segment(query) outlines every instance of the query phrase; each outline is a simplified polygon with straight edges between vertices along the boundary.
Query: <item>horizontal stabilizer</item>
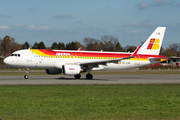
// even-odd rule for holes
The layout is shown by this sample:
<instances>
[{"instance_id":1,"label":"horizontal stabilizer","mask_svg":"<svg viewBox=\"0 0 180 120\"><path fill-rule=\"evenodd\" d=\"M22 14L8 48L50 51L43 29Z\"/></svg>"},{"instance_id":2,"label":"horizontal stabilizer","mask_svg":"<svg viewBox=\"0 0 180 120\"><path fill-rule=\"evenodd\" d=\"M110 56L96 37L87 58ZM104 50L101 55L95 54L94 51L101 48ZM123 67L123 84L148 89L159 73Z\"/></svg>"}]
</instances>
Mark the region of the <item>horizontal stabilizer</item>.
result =
<instances>
[{"instance_id":1,"label":"horizontal stabilizer","mask_svg":"<svg viewBox=\"0 0 180 120\"><path fill-rule=\"evenodd\" d=\"M148 58L150 62L159 61L165 61L169 58L165 57L161 57L159 58Z\"/></svg>"}]
</instances>

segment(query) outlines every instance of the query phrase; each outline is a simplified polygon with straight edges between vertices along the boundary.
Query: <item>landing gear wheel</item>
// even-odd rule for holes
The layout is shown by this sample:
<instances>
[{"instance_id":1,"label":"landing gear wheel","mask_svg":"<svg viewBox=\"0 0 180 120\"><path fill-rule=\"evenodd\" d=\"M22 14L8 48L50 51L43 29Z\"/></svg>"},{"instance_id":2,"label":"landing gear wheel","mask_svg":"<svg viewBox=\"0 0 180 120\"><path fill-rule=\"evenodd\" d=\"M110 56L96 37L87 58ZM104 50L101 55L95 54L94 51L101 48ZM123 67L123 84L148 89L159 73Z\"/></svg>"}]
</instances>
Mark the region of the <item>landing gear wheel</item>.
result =
<instances>
[{"instance_id":1,"label":"landing gear wheel","mask_svg":"<svg viewBox=\"0 0 180 120\"><path fill-rule=\"evenodd\" d=\"M86 77L86 79L92 79L93 77L93 75L91 74L87 74Z\"/></svg>"},{"instance_id":2,"label":"landing gear wheel","mask_svg":"<svg viewBox=\"0 0 180 120\"><path fill-rule=\"evenodd\" d=\"M74 75L75 79L80 79L81 77L81 75L79 73L78 75Z\"/></svg>"},{"instance_id":3,"label":"landing gear wheel","mask_svg":"<svg viewBox=\"0 0 180 120\"><path fill-rule=\"evenodd\" d=\"M27 67L25 73L26 71L26 75L24 75L24 78L27 79L29 78L28 73L29 73L29 69Z\"/></svg>"},{"instance_id":4,"label":"landing gear wheel","mask_svg":"<svg viewBox=\"0 0 180 120\"><path fill-rule=\"evenodd\" d=\"M27 75L25 75L24 78L27 79L30 77Z\"/></svg>"}]
</instances>

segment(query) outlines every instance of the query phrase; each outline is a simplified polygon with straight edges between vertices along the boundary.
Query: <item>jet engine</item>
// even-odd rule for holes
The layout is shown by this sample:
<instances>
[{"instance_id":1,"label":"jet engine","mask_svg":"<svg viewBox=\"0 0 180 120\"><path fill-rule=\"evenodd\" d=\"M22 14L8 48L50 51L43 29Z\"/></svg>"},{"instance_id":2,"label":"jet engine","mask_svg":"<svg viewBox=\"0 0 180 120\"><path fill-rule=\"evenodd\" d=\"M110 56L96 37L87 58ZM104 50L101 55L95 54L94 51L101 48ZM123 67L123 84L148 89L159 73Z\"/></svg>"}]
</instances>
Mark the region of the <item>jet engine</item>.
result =
<instances>
[{"instance_id":1,"label":"jet engine","mask_svg":"<svg viewBox=\"0 0 180 120\"><path fill-rule=\"evenodd\" d=\"M56 74L61 74L62 72L62 70L60 69L46 69L46 73L49 74L53 75Z\"/></svg>"},{"instance_id":2,"label":"jet engine","mask_svg":"<svg viewBox=\"0 0 180 120\"><path fill-rule=\"evenodd\" d=\"M69 64L64 65L62 67L62 71L64 75L76 75L80 73L81 69L81 67L80 66L75 64L76 65Z\"/></svg>"}]
</instances>

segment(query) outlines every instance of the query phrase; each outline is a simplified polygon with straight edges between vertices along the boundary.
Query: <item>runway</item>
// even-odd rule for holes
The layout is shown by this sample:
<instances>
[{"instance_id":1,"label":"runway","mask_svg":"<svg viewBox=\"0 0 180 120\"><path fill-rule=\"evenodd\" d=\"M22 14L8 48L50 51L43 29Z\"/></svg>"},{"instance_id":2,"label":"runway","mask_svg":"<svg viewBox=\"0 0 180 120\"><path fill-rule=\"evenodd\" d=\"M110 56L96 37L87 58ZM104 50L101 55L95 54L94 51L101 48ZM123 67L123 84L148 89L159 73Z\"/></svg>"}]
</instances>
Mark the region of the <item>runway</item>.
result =
<instances>
[{"instance_id":1,"label":"runway","mask_svg":"<svg viewBox=\"0 0 180 120\"><path fill-rule=\"evenodd\" d=\"M57 75L32 75L28 78L30 79L24 79L24 77L22 76L0 76L0 85L38 85L57 84L180 84L180 75L173 75L169 74L171 75L94 75L94 79L90 80L85 79L85 75L82 75L81 79L74 79L74 77L73 76Z\"/></svg>"}]
</instances>

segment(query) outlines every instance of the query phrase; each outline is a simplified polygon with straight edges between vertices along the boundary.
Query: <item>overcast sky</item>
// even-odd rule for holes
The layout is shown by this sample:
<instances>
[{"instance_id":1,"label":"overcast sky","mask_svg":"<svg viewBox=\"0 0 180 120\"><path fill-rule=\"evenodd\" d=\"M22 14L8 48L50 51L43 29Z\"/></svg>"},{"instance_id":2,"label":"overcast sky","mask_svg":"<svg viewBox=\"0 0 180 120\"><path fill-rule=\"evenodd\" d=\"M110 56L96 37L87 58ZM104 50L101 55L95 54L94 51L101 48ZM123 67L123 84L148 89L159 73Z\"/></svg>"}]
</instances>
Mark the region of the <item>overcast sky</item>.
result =
<instances>
[{"instance_id":1,"label":"overcast sky","mask_svg":"<svg viewBox=\"0 0 180 120\"><path fill-rule=\"evenodd\" d=\"M180 0L0 0L1 7L0 8L0 37L1 39L8 35L11 37L15 38L15 41L21 44L25 43L26 41L33 45L35 42L39 42L43 41L47 47L51 46L53 42L63 42L65 43L77 40L77 41L81 42L85 37L89 37L97 39L101 39L102 36L107 35L112 35L119 38L120 44L124 47L127 45L131 45L136 46L140 45L142 41L145 41L158 26L167 27L166 32L164 37L163 46L165 48L174 43L180 43Z\"/></svg>"}]
</instances>

